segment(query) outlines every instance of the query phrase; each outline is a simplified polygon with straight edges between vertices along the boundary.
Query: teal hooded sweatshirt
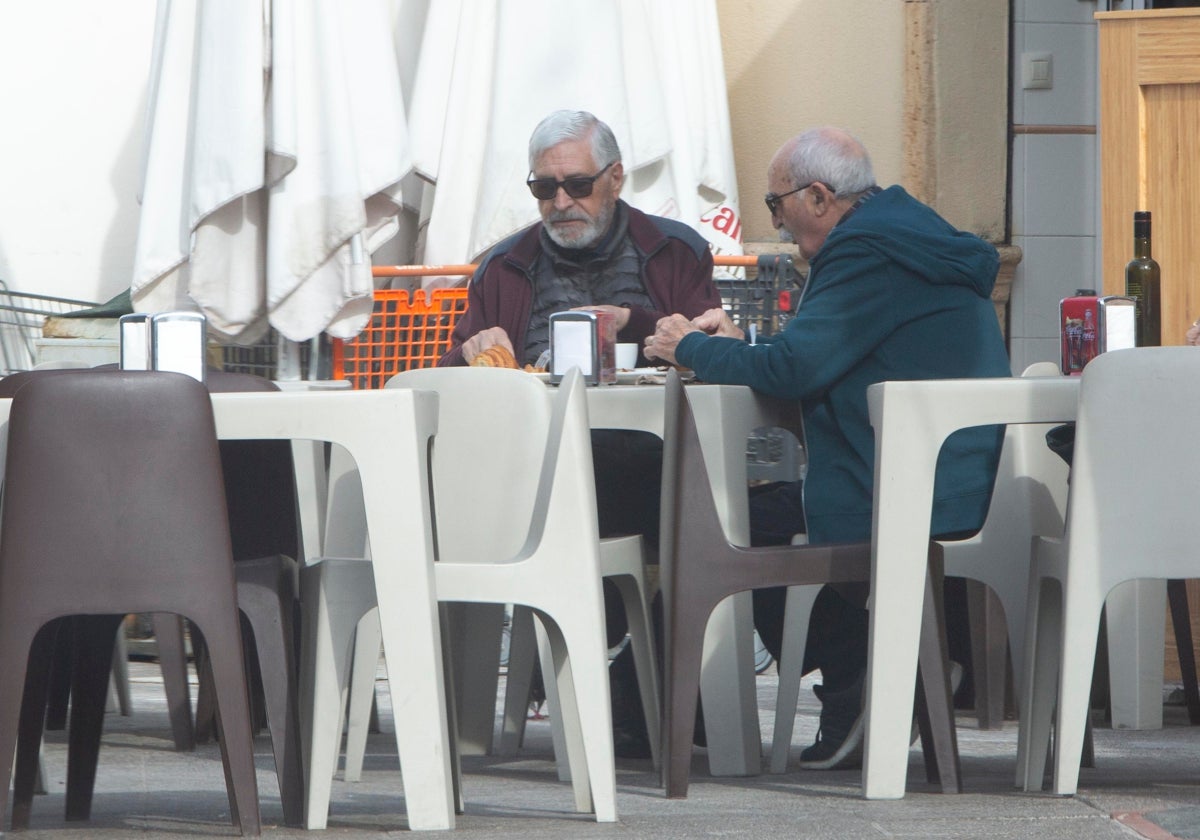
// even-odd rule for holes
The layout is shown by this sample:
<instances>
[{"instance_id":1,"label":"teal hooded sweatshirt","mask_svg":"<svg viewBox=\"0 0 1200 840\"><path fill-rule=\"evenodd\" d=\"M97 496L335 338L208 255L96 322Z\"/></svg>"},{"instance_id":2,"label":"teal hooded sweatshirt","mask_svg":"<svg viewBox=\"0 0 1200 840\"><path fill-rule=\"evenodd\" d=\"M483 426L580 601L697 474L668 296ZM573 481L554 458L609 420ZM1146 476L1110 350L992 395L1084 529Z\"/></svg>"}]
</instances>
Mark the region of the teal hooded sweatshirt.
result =
<instances>
[{"instance_id":1,"label":"teal hooded sweatshirt","mask_svg":"<svg viewBox=\"0 0 1200 840\"><path fill-rule=\"evenodd\" d=\"M834 227L810 262L808 280L801 303L783 331L752 346L741 340L690 333L677 345L677 361L708 383L743 384L780 399L801 400L808 467L803 496L810 543L870 540L875 447L865 394L869 385L881 381L1010 376L1010 367L991 296L999 262L995 248L975 235L956 230L931 209L895 185L871 197ZM931 532L935 535L977 530L984 520L997 465L1002 428L991 426L958 431L947 440L938 458Z\"/></svg>"}]
</instances>

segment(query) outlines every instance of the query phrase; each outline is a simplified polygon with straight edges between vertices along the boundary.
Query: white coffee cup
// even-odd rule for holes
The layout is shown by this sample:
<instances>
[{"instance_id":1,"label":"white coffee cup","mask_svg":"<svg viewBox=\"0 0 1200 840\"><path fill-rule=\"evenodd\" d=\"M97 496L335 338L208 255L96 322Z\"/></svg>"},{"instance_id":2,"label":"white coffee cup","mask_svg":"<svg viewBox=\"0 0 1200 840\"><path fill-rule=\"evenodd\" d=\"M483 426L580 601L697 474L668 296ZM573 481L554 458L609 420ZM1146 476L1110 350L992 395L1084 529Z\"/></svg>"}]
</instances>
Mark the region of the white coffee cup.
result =
<instances>
[{"instance_id":1,"label":"white coffee cup","mask_svg":"<svg viewBox=\"0 0 1200 840\"><path fill-rule=\"evenodd\" d=\"M637 364L639 346L635 343L619 343L616 345L615 358L616 366L618 370L631 370L635 368Z\"/></svg>"}]
</instances>

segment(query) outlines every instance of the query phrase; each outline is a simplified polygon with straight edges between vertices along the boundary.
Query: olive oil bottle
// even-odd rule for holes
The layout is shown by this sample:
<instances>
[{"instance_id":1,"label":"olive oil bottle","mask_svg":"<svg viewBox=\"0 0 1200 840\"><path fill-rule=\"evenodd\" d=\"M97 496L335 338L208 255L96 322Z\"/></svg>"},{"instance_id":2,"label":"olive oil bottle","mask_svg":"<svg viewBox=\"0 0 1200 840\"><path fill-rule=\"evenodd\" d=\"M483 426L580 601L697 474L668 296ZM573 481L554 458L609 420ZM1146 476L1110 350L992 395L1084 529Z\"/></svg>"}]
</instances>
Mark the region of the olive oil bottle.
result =
<instances>
[{"instance_id":1,"label":"olive oil bottle","mask_svg":"<svg viewBox=\"0 0 1200 840\"><path fill-rule=\"evenodd\" d=\"M1134 215L1134 256L1125 268L1125 294L1136 299L1136 346L1159 346L1161 342L1161 306L1160 269L1151 252L1151 212L1138 210Z\"/></svg>"}]
</instances>

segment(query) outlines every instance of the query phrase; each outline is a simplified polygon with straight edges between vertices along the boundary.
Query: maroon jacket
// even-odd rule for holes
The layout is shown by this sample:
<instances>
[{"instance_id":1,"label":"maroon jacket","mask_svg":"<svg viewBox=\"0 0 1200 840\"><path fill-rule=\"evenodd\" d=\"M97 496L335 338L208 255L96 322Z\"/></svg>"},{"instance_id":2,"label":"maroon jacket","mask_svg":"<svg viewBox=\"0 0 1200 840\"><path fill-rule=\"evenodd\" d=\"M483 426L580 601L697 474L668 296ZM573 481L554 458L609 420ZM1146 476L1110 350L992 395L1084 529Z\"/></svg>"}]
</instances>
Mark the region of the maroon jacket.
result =
<instances>
[{"instance_id":1,"label":"maroon jacket","mask_svg":"<svg viewBox=\"0 0 1200 840\"><path fill-rule=\"evenodd\" d=\"M691 319L723 304L712 277L713 261L706 240L682 222L646 214L627 205L629 237L645 259L643 281L656 308L651 311L633 306L628 324L618 335L618 341L642 343L654 331L657 321L669 314L681 314ZM464 342L484 329L497 326L504 328L515 348L523 348L532 306L532 271L535 260L541 251L539 222L497 244L487 255L470 282L467 309L453 331L450 348L438 362L438 366L464 365L461 347Z\"/></svg>"}]
</instances>

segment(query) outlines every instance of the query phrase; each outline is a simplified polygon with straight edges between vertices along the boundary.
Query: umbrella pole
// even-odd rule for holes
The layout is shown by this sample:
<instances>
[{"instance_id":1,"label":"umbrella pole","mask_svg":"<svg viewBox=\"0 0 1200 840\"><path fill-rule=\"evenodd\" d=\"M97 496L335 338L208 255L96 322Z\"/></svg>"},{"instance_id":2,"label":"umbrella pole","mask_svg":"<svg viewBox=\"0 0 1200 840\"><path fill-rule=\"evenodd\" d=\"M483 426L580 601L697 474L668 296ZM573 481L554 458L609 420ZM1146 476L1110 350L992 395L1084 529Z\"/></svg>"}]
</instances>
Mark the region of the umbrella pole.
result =
<instances>
[{"instance_id":1,"label":"umbrella pole","mask_svg":"<svg viewBox=\"0 0 1200 840\"><path fill-rule=\"evenodd\" d=\"M276 381L314 381L332 378L332 351L328 340L321 335L316 336L306 342L296 342L279 335L276 342L277 354L277 364L275 374ZM306 360L305 353L306 345L308 351Z\"/></svg>"},{"instance_id":2,"label":"umbrella pole","mask_svg":"<svg viewBox=\"0 0 1200 840\"><path fill-rule=\"evenodd\" d=\"M293 341L279 335L277 339L277 365L275 379L279 381L298 381L302 379L302 343Z\"/></svg>"}]
</instances>

